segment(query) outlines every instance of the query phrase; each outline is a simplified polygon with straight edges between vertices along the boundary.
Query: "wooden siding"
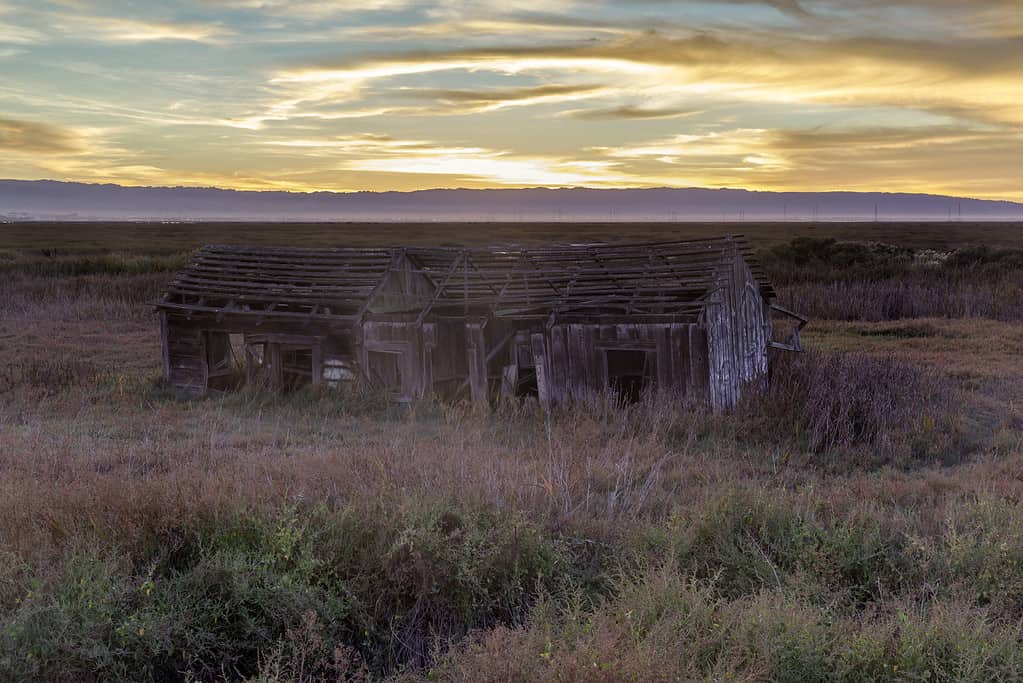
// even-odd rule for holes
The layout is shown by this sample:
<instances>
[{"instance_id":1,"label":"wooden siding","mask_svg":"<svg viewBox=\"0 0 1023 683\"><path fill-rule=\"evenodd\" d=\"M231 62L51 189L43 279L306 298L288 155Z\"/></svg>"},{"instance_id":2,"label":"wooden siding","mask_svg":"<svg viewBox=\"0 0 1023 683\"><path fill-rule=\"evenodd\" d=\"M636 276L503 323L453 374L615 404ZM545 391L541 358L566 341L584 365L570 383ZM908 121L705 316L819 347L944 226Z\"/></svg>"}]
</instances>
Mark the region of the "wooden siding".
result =
<instances>
[{"instance_id":1,"label":"wooden siding","mask_svg":"<svg viewBox=\"0 0 1023 683\"><path fill-rule=\"evenodd\" d=\"M653 369L649 378L651 391L704 401L707 385L706 337L703 330L695 323L613 324L593 324L573 323L554 325L545 336L545 372L550 402L555 405L563 402L592 400L608 390L610 383L608 373L607 352L617 350L645 352Z\"/></svg>"},{"instance_id":2,"label":"wooden siding","mask_svg":"<svg viewBox=\"0 0 1023 683\"><path fill-rule=\"evenodd\" d=\"M735 250L722 261L717 280L717 287L711 296L704 317L707 333L711 406L716 410L725 410L735 406L745 387L765 376L767 369L767 350L771 336L769 308L760 291L760 285L741 255Z\"/></svg>"},{"instance_id":3,"label":"wooden siding","mask_svg":"<svg viewBox=\"0 0 1023 683\"><path fill-rule=\"evenodd\" d=\"M165 380L171 385L181 390L191 393L201 393L206 390L208 380L205 348L201 329L193 326L181 316L165 315L166 342L163 344Z\"/></svg>"}]
</instances>

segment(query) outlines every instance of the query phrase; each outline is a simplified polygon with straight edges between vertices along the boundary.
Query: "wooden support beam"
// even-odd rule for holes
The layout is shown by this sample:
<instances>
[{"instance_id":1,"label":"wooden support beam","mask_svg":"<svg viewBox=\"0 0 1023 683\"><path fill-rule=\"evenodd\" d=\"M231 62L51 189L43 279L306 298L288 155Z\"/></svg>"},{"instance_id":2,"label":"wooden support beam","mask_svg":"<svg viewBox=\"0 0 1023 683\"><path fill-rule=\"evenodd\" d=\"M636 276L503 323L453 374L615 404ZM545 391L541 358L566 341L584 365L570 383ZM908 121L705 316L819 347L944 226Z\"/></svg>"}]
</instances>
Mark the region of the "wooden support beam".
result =
<instances>
[{"instance_id":1,"label":"wooden support beam","mask_svg":"<svg viewBox=\"0 0 1023 683\"><path fill-rule=\"evenodd\" d=\"M318 385L322 383L323 379L323 365L322 348L320 344L316 342L311 349L311 359L312 369L311 383L314 385Z\"/></svg>"},{"instance_id":2,"label":"wooden support beam","mask_svg":"<svg viewBox=\"0 0 1023 683\"><path fill-rule=\"evenodd\" d=\"M545 412L550 412L551 408L551 395L550 391L548 366L544 335L541 333L533 333L530 339L535 368L539 403Z\"/></svg>"},{"instance_id":3,"label":"wooden support beam","mask_svg":"<svg viewBox=\"0 0 1023 683\"><path fill-rule=\"evenodd\" d=\"M274 342L269 342L266 346L265 357L268 358L269 374L269 379L270 387L274 390L280 390L283 386L283 374L281 344Z\"/></svg>"},{"instance_id":4,"label":"wooden support beam","mask_svg":"<svg viewBox=\"0 0 1023 683\"><path fill-rule=\"evenodd\" d=\"M516 331L512 330L503 337L494 347L490 349L486 356L486 362L488 365L507 345L516 335Z\"/></svg>"},{"instance_id":5,"label":"wooden support beam","mask_svg":"<svg viewBox=\"0 0 1023 683\"><path fill-rule=\"evenodd\" d=\"M489 384L487 354L483 325L479 323L466 323L465 328L466 333L467 349L468 380L470 391L470 396L473 403L479 406L489 406Z\"/></svg>"},{"instance_id":6,"label":"wooden support beam","mask_svg":"<svg viewBox=\"0 0 1023 683\"><path fill-rule=\"evenodd\" d=\"M357 320L362 321L364 318L377 294L385 287L389 280L392 273L396 271L404 256L404 249L400 252L392 255L389 268L381 275L380 280L368 295L363 303L360 307L356 316Z\"/></svg>"},{"instance_id":7,"label":"wooden support beam","mask_svg":"<svg viewBox=\"0 0 1023 683\"><path fill-rule=\"evenodd\" d=\"M433 296L430 301L422 310L416 320L416 327L421 326L436 302L443 294L448 283L457 271L461 260L464 258L464 254L456 258L452 263L441 282L437 285Z\"/></svg>"}]
</instances>

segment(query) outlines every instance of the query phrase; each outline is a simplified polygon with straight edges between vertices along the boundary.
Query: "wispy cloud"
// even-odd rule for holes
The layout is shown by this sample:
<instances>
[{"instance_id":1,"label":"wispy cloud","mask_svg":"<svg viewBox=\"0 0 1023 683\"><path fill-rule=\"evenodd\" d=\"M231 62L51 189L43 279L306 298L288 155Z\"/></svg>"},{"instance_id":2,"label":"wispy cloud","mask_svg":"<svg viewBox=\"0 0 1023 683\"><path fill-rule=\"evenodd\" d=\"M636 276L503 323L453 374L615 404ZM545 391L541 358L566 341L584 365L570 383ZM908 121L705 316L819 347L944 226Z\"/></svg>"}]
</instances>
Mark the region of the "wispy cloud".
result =
<instances>
[{"instance_id":1,"label":"wispy cloud","mask_svg":"<svg viewBox=\"0 0 1023 683\"><path fill-rule=\"evenodd\" d=\"M572 85L551 84L547 85L517 88L469 90L452 89L403 88L397 91L398 95L409 98L426 100L441 105L431 110L436 113L446 113L461 114L487 112L512 107L568 102L594 97L612 92L608 89L597 85Z\"/></svg>"},{"instance_id":2,"label":"wispy cloud","mask_svg":"<svg viewBox=\"0 0 1023 683\"><path fill-rule=\"evenodd\" d=\"M209 43L219 42L234 32L217 25L200 23L186 23L103 16L74 15L57 18L54 24L55 30L80 39L116 43L138 43L162 41L175 41Z\"/></svg>"},{"instance_id":3,"label":"wispy cloud","mask_svg":"<svg viewBox=\"0 0 1023 683\"><path fill-rule=\"evenodd\" d=\"M0 45L4 44L13 45L30 45L46 41L46 35L41 31L31 28L8 23L0 22Z\"/></svg>"},{"instance_id":4,"label":"wispy cloud","mask_svg":"<svg viewBox=\"0 0 1023 683\"><path fill-rule=\"evenodd\" d=\"M28 152L42 154L61 154L78 152L82 150L80 135L69 129L44 123L0 117L0 149L9 152Z\"/></svg>"},{"instance_id":5,"label":"wispy cloud","mask_svg":"<svg viewBox=\"0 0 1023 683\"><path fill-rule=\"evenodd\" d=\"M843 106L884 106L946 113L953 111L982 120L1023 125L1023 82L1017 77L1023 66L1023 38L958 43L878 38L831 40L792 39L773 44L721 35L701 34L678 38L651 33L594 44L538 47L476 48L428 52L406 52L365 59L307 65L278 72L271 83L285 88L292 103L358 99L368 84L451 71L565 79L579 74L597 76L623 98L641 96L655 103L668 97L708 96L748 102L819 103ZM676 108L654 104L651 108Z\"/></svg>"},{"instance_id":6,"label":"wispy cloud","mask_svg":"<svg viewBox=\"0 0 1023 683\"><path fill-rule=\"evenodd\" d=\"M627 179L614 171L615 162L606 160L580 160L516 154L510 151L468 146L449 146L426 140L397 139L386 135L364 134L326 139L293 139L268 141L264 144L290 152L300 150L304 156L330 159L334 169L360 172L449 177L456 180L479 182L510 186L603 184L619 182Z\"/></svg>"},{"instance_id":7,"label":"wispy cloud","mask_svg":"<svg viewBox=\"0 0 1023 683\"><path fill-rule=\"evenodd\" d=\"M640 120L669 119L689 117L702 113L703 110L695 109L660 107L651 107L631 105L623 105L607 108L565 110L562 115L581 120Z\"/></svg>"},{"instance_id":8,"label":"wispy cloud","mask_svg":"<svg viewBox=\"0 0 1023 683\"><path fill-rule=\"evenodd\" d=\"M740 186L765 189L813 191L847 189L977 194L1017 200L1023 198L1018 182L1017 160L1023 153L1023 140L1015 133L950 126L923 126L906 128L877 127L834 130L817 129L795 130L736 129L680 135L625 146L592 148L591 152L620 162L621 172L651 178L702 179L702 184L721 187ZM962 175L963 168L970 168L969 179Z\"/></svg>"}]
</instances>

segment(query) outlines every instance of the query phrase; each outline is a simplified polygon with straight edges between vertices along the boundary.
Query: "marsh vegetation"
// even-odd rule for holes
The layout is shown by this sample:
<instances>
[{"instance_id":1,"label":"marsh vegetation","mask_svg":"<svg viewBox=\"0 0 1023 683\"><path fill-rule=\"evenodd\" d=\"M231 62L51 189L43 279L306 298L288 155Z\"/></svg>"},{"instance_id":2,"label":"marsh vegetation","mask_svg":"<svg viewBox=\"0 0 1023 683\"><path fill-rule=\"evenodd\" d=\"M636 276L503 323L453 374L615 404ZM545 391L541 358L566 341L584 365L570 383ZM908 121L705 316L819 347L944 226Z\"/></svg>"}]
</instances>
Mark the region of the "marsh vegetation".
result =
<instances>
[{"instance_id":1,"label":"marsh vegetation","mask_svg":"<svg viewBox=\"0 0 1023 683\"><path fill-rule=\"evenodd\" d=\"M777 359L768 390L722 416L643 401L623 409L612 401L569 408L548 418L529 402L484 416L461 404L420 403L410 409L390 406L369 392L298 391L282 397L255 390L184 401L159 385L159 332L146 307L192 245L193 233L169 231L146 245L138 235L95 230L92 244L55 250L46 237L11 232L0 249L0 678L14 680L472 680L1016 680L1023 676L1023 362L1022 258L1007 228L984 227L977 235L1007 234L978 247L946 226L867 227L853 244L770 229L758 245L785 304L815 319L805 332L808 354ZM649 238L671 226L637 226ZM439 228L439 239L457 241L451 226ZM572 226L555 225L545 235L562 237Z\"/></svg>"}]
</instances>

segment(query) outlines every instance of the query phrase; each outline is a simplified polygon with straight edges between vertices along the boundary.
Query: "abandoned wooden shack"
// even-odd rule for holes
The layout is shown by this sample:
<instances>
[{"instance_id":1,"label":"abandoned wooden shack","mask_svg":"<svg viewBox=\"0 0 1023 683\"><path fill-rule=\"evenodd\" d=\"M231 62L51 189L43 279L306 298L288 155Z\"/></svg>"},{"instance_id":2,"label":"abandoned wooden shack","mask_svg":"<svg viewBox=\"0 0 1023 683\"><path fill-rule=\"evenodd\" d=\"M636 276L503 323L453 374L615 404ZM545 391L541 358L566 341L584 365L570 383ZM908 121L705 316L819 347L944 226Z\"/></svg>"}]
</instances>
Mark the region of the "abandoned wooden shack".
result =
<instances>
[{"instance_id":1,"label":"abandoned wooden shack","mask_svg":"<svg viewBox=\"0 0 1023 683\"><path fill-rule=\"evenodd\" d=\"M313 249L206 246L175 277L156 306L161 324L164 378L170 385L193 394L232 387L242 377L281 388L320 383L369 382L404 403L431 394L449 398L464 395L479 403L532 394L546 407L614 391L627 400L652 390L723 409L734 406L744 388L765 378L771 348L799 350L799 329L806 320L773 304L774 292L742 238L727 238L638 244L574 244L533 248L464 248L416 247ZM787 342L772 340L772 312L796 320Z\"/></svg>"}]
</instances>

